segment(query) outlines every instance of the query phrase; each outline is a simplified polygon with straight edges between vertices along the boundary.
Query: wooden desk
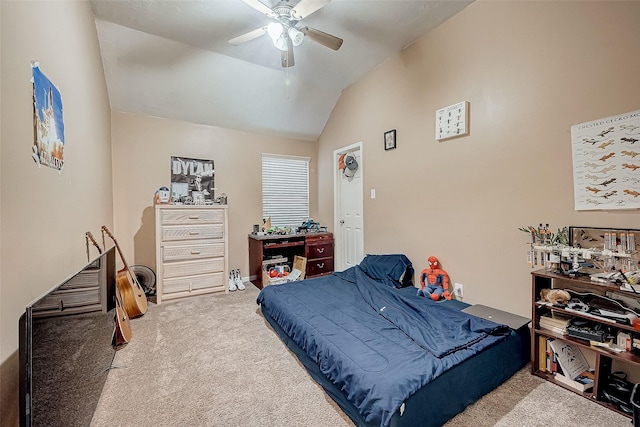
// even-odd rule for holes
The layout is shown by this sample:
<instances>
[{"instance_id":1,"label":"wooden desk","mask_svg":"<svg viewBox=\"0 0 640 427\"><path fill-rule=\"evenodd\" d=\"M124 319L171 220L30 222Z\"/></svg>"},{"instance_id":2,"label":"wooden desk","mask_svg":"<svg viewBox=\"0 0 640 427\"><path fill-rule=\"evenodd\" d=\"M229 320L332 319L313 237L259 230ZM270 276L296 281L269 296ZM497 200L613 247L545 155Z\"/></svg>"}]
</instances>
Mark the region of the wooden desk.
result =
<instances>
[{"instance_id":1,"label":"wooden desk","mask_svg":"<svg viewBox=\"0 0 640 427\"><path fill-rule=\"evenodd\" d=\"M306 233L283 235L272 235L260 236L252 234L248 235L249 243L249 255L250 279L258 288L262 289L262 269L263 261L273 258L286 258L286 262L291 268L295 255L307 257L306 278L314 277L331 274L334 270L333 249L334 242L332 233L324 232L312 233Z\"/></svg>"}]
</instances>

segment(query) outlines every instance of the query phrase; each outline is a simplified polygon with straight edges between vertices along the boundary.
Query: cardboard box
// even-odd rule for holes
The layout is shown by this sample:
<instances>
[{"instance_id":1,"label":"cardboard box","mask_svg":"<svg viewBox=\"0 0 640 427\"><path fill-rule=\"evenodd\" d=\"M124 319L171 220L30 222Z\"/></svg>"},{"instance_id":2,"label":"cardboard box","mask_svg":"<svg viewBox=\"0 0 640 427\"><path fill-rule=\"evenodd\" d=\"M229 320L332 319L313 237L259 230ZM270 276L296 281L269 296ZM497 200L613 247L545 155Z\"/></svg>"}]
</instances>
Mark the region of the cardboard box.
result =
<instances>
[{"instance_id":1,"label":"cardboard box","mask_svg":"<svg viewBox=\"0 0 640 427\"><path fill-rule=\"evenodd\" d=\"M303 280L305 277L306 269L306 265L307 261L306 257L298 256L297 255L294 257L293 268L298 270L301 271L301 276L300 274L299 280Z\"/></svg>"}]
</instances>

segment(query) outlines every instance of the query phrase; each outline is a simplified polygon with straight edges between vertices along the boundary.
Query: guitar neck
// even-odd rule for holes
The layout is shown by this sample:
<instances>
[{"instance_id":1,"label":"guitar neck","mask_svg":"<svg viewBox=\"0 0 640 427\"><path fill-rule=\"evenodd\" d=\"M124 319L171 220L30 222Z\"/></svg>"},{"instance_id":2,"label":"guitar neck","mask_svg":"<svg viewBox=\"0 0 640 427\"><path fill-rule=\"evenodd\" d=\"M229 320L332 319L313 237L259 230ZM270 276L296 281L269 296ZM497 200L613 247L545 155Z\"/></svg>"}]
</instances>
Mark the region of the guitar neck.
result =
<instances>
[{"instance_id":1,"label":"guitar neck","mask_svg":"<svg viewBox=\"0 0 640 427\"><path fill-rule=\"evenodd\" d=\"M101 248L94 238L91 232L86 232L86 236L98 250L99 254L102 254L102 250Z\"/></svg>"},{"instance_id":2,"label":"guitar neck","mask_svg":"<svg viewBox=\"0 0 640 427\"><path fill-rule=\"evenodd\" d=\"M129 267L125 259L121 249L116 239L106 227L107 226L103 226L102 229L113 241L116 248L121 259L126 270L129 270Z\"/></svg>"}]
</instances>

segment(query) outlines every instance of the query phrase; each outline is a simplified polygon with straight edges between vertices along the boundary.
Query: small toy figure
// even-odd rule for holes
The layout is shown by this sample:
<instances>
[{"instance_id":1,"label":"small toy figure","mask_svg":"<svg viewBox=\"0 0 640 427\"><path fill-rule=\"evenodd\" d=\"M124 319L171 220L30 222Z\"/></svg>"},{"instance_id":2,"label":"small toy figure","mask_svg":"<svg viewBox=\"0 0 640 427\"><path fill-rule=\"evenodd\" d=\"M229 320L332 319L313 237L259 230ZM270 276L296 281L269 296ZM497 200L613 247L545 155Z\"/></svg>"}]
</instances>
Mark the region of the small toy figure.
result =
<instances>
[{"instance_id":1,"label":"small toy figure","mask_svg":"<svg viewBox=\"0 0 640 427\"><path fill-rule=\"evenodd\" d=\"M449 280L448 275L445 271L440 269L440 263L436 256L431 256L428 258L429 268L422 270L420 277L420 287L417 292L417 295L426 297L429 296L432 300L437 301L442 297L448 300L451 300L451 295L449 291Z\"/></svg>"}]
</instances>

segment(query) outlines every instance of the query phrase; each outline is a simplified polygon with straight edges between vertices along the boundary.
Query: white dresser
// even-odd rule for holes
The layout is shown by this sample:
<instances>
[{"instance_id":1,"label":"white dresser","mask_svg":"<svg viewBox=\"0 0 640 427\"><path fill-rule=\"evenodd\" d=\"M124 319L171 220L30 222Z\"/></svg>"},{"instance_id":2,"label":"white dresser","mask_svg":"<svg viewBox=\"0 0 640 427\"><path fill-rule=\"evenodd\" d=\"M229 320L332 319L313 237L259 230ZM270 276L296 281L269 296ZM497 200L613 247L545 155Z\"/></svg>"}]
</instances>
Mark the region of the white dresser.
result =
<instances>
[{"instance_id":1,"label":"white dresser","mask_svg":"<svg viewBox=\"0 0 640 427\"><path fill-rule=\"evenodd\" d=\"M228 213L227 205L156 205L156 291L157 305L163 301L216 292L226 292L228 279Z\"/></svg>"}]
</instances>

